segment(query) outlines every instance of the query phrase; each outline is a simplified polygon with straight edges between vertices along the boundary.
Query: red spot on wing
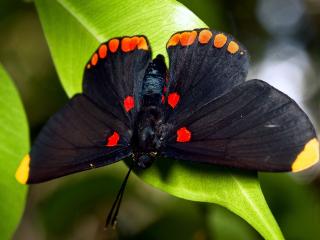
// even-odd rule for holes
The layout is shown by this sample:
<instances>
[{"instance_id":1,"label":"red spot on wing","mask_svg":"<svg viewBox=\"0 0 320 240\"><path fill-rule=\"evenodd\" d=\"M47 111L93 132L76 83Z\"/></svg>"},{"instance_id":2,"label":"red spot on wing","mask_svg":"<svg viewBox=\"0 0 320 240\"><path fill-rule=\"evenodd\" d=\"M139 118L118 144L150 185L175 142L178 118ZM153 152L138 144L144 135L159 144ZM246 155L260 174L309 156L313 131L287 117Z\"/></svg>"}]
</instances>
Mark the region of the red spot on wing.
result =
<instances>
[{"instance_id":1,"label":"red spot on wing","mask_svg":"<svg viewBox=\"0 0 320 240\"><path fill-rule=\"evenodd\" d=\"M134 109L134 98L131 96L127 96L124 100L124 107L126 111L127 112L129 112L133 107Z\"/></svg>"},{"instance_id":2,"label":"red spot on wing","mask_svg":"<svg viewBox=\"0 0 320 240\"><path fill-rule=\"evenodd\" d=\"M117 145L120 138L119 134L115 131L114 131L112 135L109 137L108 137L106 146L111 147L115 146Z\"/></svg>"},{"instance_id":3,"label":"red spot on wing","mask_svg":"<svg viewBox=\"0 0 320 240\"><path fill-rule=\"evenodd\" d=\"M161 99L161 103L164 104L165 102L165 97L162 93Z\"/></svg>"},{"instance_id":4,"label":"red spot on wing","mask_svg":"<svg viewBox=\"0 0 320 240\"><path fill-rule=\"evenodd\" d=\"M175 108L178 103L180 99L180 95L178 93L174 92L172 93L170 93L168 97L168 104L173 108Z\"/></svg>"},{"instance_id":5,"label":"red spot on wing","mask_svg":"<svg viewBox=\"0 0 320 240\"><path fill-rule=\"evenodd\" d=\"M177 130L177 137L176 141L179 142L189 142L191 139L191 131L190 131L185 127L183 127Z\"/></svg>"}]
</instances>

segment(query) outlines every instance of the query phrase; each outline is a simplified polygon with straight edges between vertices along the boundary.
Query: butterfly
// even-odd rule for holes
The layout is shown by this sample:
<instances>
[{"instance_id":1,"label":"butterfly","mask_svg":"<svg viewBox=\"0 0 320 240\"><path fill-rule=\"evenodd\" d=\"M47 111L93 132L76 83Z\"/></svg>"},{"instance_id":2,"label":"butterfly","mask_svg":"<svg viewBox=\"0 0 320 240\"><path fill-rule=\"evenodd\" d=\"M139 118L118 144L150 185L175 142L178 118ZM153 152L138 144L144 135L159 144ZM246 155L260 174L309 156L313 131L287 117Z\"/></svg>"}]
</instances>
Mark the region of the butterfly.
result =
<instances>
[{"instance_id":1,"label":"butterfly","mask_svg":"<svg viewBox=\"0 0 320 240\"><path fill-rule=\"evenodd\" d=\"M267 171L272 172L289 171L296 172L308 168L319 161L319 142L314 128L308 117L298 105L288 96L261 80L246 80L249 64L249 56L246 48L230 35L213 30L203 28L179 32L172 35L166 45L169 61L169 68L166 67L164 56L158 55L153 59L150 45L147 37L142 35L114 38L100 45L85 66L83 81L83 92L74 96L63 108L50 118L36 139L30 153L24 157L15 175L19 182L28 184L41 182L73 173L104 166L131 157L131 168L146 169L162 157L207 164L212 164L257 171ZM121 199L123 193L119 193L117 199Z\"/></svg>"}]
</instances>

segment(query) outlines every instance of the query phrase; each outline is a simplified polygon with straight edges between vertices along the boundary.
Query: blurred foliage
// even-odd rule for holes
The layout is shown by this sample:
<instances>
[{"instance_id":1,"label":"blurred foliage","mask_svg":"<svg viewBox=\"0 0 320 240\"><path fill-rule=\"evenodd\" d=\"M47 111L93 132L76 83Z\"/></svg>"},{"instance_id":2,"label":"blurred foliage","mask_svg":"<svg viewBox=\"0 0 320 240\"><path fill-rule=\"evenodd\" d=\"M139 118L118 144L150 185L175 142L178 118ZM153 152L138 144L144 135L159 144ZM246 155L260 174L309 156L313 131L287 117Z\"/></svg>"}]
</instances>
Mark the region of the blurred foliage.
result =
<instances>
[{"instance_id":1,"label":"blurred foliage","mask_svg":"<svg viewBox=\"0 0 320 240\"><path fill-rule=\"evenodd\" d=\"M287 239L319 239L320 233L319 225L320 223L320 197L316 190L316 186L311 185L307 185L304 183L295 182L293 178L289 175L281 174L267 174L265 173L260 175L261 183L264 188L264 192L270 206L273 211L276 218L283 232Z\"/></svg>"},{"instance_id":2,"label":"blurred foliage","mask_svg":"<svg viewBox=\"0 0 320 240\"><path fill-rule=\"evenodd\" d=\"M14 239L31 239L35 240L50 239L103 239L103 233L99 231L104 221L105 214L114 198L116 190L125 174L125 169L117 165L31 187L29 193L26 213ZM124 239L216 239L220 240L237 239L260 239L259 234L240 218L220 207L190 202L170 196L146 185L136 178L132 178L124 199L124 205L119 217L120 237ZM1 0L0 5L0 60L13 78L21 94L30 123L32 136L36 135L40 127L67 99L53 66L34 5L20 0ZM236 1L210 0L180 0L211 27L232 33L248 48L251 54L251 62L254 68L266 59L266 53L278 41L283 41L288 44L294 40L299 45L310 61L310 72L304 76L303 88L299 89L315 123L320 126L320 83L319 79L320 63L320 6L318 1L309 0L301 1L304 10L303 15L293 32L284 36L269 31L258 16L258 10L263 0ZM319 239L320 213L320 177L314 170L300 175L276 174L261 174L260 178L263 191L271 209L275 216L286 238L300 240ZM56 208L63 208L63 216L57 215ZM289 6L294 5L294 0L283 0ZM287 79L287 87L292 85L291 79ZM250 74L254 77L262 77L257 73ZM280 9L278 1L273 5ZM273 11L269 11L271 20ZM70 213L74 209L80 211ZM62 221L65 217L69 221Z\"/></svg>"},{"instance_id":3,"label":"blurred foliage","mask_svg":"<svg viewBox=\"0 0 320 240\"><path fill-rule=\"evenodd\" d=\"M25 106L30 124L37 131L44 122L51 116L53 112L57 111L67 98L60 84L53 66L46 42L43 35L40 23L33 4L26 3L16 0L14 1L1 1L0 6L1 11L6 14L0 15L0 30L1 34L0 41L0 57L3 64L14 80L21 94L22 99Z\"/></svg>"},{"instance_id":4,"label":"blurred foliage","mask_svg":"<svg viewBox=\"0 0 320 240\"><path fill-rule=\"evenodd\" d=\"M0 168L1 172L0 179L0 204L0 213L3 220L0 225L0 239L9 239L16 229L22 215L25 203L27 187L20 184L14 179L14 175L20 161L28 150L29 146L29 135L27 119L18 93L9 76L0 63L0 140L1 144L0 149Z\"/></svg>"}]
</instances>

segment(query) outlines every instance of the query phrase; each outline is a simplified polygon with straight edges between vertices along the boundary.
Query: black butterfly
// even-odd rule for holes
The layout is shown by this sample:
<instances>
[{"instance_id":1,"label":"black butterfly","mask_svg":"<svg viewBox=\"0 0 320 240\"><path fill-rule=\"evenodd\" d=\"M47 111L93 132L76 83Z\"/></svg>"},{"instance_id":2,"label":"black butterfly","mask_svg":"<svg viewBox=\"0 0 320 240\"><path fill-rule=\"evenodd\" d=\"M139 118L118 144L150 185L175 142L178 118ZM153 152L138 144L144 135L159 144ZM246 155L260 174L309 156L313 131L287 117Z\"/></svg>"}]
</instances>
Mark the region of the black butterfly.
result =
<instances>
[{"instance_id":1,"label":"black butterfly","mask_svg":"<svg viewBox=\"0 0 320 240\"><path fill-rule=\"evenodd\" d=\"M314 128L307 116L291 98L261 80L245 81L249 64L247 50L230 35L206 29L197 29L175 33L168 42L169 69L167 69L162 54L151 60L151 49L145 36L124 37L112 39L100 45L86 66L83 82L83 93L75 95L64 107L49 120L34 143L30 153L23 160L17 172L16 178L23 183L37 183L73 173L107 165L128 157L132 157L132 168L147 169L159 156L202 163L221 165L259 171L301 171L313 165L319 160L319 145ZM121 192L117 198L122 198Z\"/></svg>"}]
</instances>

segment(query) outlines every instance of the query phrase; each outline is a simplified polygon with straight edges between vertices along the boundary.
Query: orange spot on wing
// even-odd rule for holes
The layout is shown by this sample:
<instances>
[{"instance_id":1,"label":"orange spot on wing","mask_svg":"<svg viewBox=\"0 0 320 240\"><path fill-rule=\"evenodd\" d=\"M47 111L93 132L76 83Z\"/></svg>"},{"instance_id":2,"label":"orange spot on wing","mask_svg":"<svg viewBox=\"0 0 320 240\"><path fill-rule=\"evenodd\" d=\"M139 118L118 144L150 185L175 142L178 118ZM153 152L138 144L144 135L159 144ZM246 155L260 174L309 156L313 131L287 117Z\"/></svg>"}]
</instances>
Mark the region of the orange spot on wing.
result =
<instances>
[{"instance_id":1,"label":"orange spot on wing","mask_svg":"<svg viewBox=\"0 0 320 240\"><path fill-rule=\"evenodd\" d=\"M138 49L141 50L148 50L148 45L146 39L144 37L140 37L139 40L140 40L137 46Z\"/></svg>"},{"instance_id":2,"label":"orange spot on wing","mask_svg":"<svg viewBox=\"0 0 320 240\"><path fill-rule=\"evenodd\" d=\"M227 51L230 52L232 54L236 53L239 49L239 46L236 42L232 41L228 44Z\"/></svg>"},{"instance_id":3,"label":"orange spot on wing","mask_svg":"<svg viewBox=\"0 0 320 240\"><path fill-rule=\"evenodd\" d=\"M120 138L119 134L118 134L115 130L111 136L107 138L107 142L106 146L111 147L115 146L117 145Z\"/></svg>"},{"instance_id":4,"label":"orange spot on wing","mask_svg":"<svg viewBox=\"0 0 320 240\"><path fill-rule=\"evenodd\" d=\"M174 92L175 93L170 93L168 97L168 104L173 108L175 108L178 103L180 99L180 95L178 93Z\"/></svg>"},{"instance_id":5,"label":"orange spot on wing","mask_svg":"<svg viewBox=\"0 0 320 240\"><path fill-rule=\"evenodd\" d=\"M101 45L98 51L100 59L101 58L102 59L106 57L107 55L107 46L108 45L105 44Z\"/></svg>"},{"instance_id":6,"label":"orange spot on wing","mask_svg":"<svg viewBox=\"0 0 320 240\"><path fill-rule=\"evenodd\" d=\"M136 36L135 36L131 38L130 43L130 48L131 50L135 50L137 47L140 41L140 38Z\"/></svg>"},{"instance_id":7,"label":"orange spot on wing","mask_svg":"<svg viewBox=\"0 0 320 240\"><path fill-rule=\"evenodd\" d=\"M173 35L169 40L167 44L167 48L171 46L175 46L179 44L180 40L180 33L177 33Z\"/></svg>"},{"instance_id":8,"label":"orange spot on wing","mask_svg":"<svg viewBox=\"0 0 320 240\"><path fill-rule=\"evenodd\" d=\"M124 107L126 111L127 112L129 112L133 107L134 109L134 98L131 96L127 96L124 100Z\"/></svg>"},{"instance_id":9,"label":"orange spot on wing","mask_svg":"<svg viewBox=\"0 0 320 240\"><path fill-rule=\"evenodd\" d=\"M88 63L86 67L88 68L86 69L88 69L92 68L91 67L90 63L89 65Z\"/></svg>"},{"instance_id":10,"label":"orange spot on wing","mask_svg":"<svg viewBox=\"0 0 320 240\"><path fill-rule=\"evenodd\" d=\"M120 42L118 39L111 39L108 44L109 50L113 53L115 53L117 50L119 46Z\"/></svg>"},{"instance_id":11,"label":"orange spot on wing","mask_svg":"<svg viewBox=\"0 0 320 240\"><path fill-rule=\"evenodd\" d=\"M181 33L180 37L180 41L182 46L187 46L192 45L195 40L197 36L197 32L195 31L191 31L193 32L185 32Z\"/></svg>"},{"instance_id":12,"label":"orange spot on wing","mask_svg":"<svg viewBox=\"0 0 320 240\"><path fill-rule=\"evenodd\" d=\"M225 45L227 41L227 37L223 34L217 34L214 39L214 43L213 45L217 48L221 48Z\"/></svg>"},{"instance_id":13,"label":"orange spot on wing","mask_svg":"<svg viewBox=\"0 0 320 240\"><path fill-rule=\"evenodd\" d=\"M96 53L92 56L91 60L91 64L94 66L97 64L98 60L98 54Z\"/></svg>"},{"instance_id":14,"label":"orange spot on wing","mask_svg":"<svg viewBox=\"0 0 320 240\"><path fill-rule=\"evenodd\" d=\"M191 139L191 131L190 131L185 127L183 127L177 130L177 137L176 141L179 142L189 142Z\"/></svg>"},{"instance_id":15,"label":"orange spot on wing","mask_svg":"<svg viewBox=\"0 0 320 240\"><path fill-rule=\"evenodd\" d=\"M121 48L123 52L127 52L131 51L131 39L127 37L126 37L122 39L121 42Z\"/></svg>"},{"instance_id":16,"label":"orange spot on wing","mask_svg":"<svg viewBox=\"0 0 320 240\"><path fill-rule=\"evenodd\" d=\"M212 32L206 29L204 30L202 30L199 34L199 35L198 39L201 44L207 44L210 40L212 36Z\"/></svg>"}]
</instances>

